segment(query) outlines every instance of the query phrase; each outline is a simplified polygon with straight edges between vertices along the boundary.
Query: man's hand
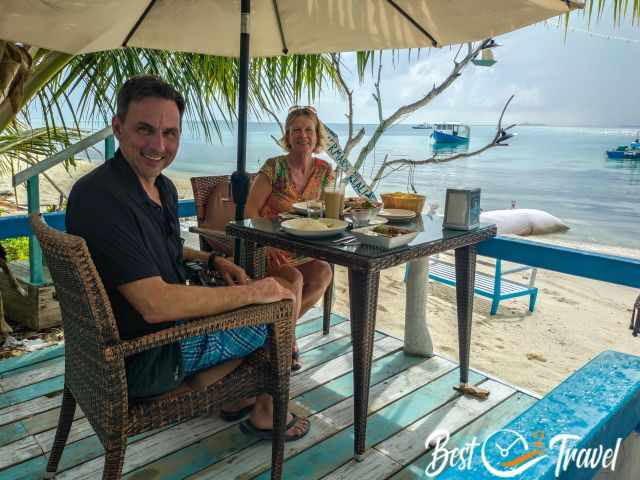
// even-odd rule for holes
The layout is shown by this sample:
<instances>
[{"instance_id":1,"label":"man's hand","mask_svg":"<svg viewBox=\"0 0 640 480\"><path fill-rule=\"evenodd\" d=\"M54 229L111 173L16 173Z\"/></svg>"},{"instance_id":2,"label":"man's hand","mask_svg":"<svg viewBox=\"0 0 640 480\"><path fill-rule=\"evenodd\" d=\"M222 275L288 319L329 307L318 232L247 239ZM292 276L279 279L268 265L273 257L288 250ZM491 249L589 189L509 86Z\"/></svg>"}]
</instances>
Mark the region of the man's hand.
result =
<instances>
[{"instance_id":1,"label":"man's hand","mask_svg":"<svg viewBox=\"0 0 640 480\"><path fill-rule=\"evenodd\" d=\"M215 270L221 273L225 281L229 285L233 285L235 284L244 285L248 284L250 279L244 269L230 261L222 257L216 256L214 259Z\"/></svg>"},{"instance_id":2,"label":"man's hand","mask_svg":"<svg viewBox=\"0 0 640 480\"><path fill-rule=\"evenodd\" d=\"M255 295L252 303L261 304L271 303L282 300L296 300L296 296L293 290L287 288L274 277L267 277L254 282L250 286L253 290L253 295Z\"/></svg>"}]
</instances>

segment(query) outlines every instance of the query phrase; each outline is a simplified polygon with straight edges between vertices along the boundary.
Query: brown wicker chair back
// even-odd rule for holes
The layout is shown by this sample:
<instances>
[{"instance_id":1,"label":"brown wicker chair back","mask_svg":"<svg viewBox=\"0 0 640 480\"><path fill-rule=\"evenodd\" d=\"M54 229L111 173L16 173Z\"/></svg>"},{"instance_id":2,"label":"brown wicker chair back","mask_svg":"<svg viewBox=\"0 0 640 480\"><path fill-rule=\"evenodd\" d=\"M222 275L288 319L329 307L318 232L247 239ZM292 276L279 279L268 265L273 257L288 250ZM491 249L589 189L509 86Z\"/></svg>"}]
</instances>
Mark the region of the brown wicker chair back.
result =
<instances>
[{"instance_id":1,"label":"brown wicker chair back","mask_svg":"<svg viewBox=\"0 0 640 480\"><path fill-rule=\"evenodd\" d=\"M105 358L105 348L120 341L118 330L105 289L91 258L85 242L82 238L61 232L46 226L38 215L32 215L32 226L42 248L44 257L56 289L56 296L60 305L65 338L65 383L84 412L102 442L108 441L108 431L113 429L113 422L119 422L123 426L126 419L127 405L127 386L123 358Z\"/></svg>"},{"instance_id":2,"label":"brown wicker chair back","mask_svg":"<svg viewBox=\"0 0 640 480\"><path fill-rule=\"evenodd\" d=\"M197 217L197 223L200 228L206 220L207 208L211 199L212 195L216 197L216 213L219 214L215 220L213 225L209 225L209 228L223 231L226 223L234 218L235 212L235 208L233 203L228 201L231 197L231 190L230 175L222 175L218 176L210 176L192 177L191 181ZM201 235L200 240L200 249L204 251L212 251L211 245ZM221 240L222 246L215 245L225 253L229 254L232 248L231 244L231 240L227 240L228 245L224 247L225 241ZM249 173L249 177L252 183L255 180L257 173Z\"/></svg>"}]
</instances>

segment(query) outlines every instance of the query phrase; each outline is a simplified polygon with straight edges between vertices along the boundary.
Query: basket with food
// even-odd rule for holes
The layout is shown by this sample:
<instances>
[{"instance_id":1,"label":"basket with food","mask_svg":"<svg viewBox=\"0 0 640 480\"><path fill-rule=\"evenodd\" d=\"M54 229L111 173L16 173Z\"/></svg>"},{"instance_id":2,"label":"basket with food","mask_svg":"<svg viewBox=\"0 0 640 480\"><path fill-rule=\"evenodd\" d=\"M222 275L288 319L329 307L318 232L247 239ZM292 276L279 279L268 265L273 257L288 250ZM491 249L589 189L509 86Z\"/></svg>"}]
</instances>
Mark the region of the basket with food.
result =
<instances>
[{"instance_id":1,"label":"basket with food","mask_svg":"<svg viewBox=\"0 0 640 480\"><path fill-rule=\"evenodd\" d=\"M426 196L417 194L397 192L385 193L381 194L382 200L386 209L392 208L393 209L401 209L414 211L417 215L421 214L425 204Z\"/></svg>"}]
</instances>

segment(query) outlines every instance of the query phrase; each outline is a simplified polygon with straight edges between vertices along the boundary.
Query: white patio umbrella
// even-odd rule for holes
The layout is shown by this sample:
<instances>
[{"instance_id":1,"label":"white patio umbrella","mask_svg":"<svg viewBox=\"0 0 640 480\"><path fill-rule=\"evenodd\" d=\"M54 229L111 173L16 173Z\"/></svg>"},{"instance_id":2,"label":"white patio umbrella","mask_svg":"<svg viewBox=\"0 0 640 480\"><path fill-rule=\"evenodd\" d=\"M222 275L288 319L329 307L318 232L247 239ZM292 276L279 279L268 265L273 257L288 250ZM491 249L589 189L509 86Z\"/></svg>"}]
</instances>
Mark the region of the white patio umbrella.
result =
<instances>
[{"instance_id":1,"label":"white patio umbrella","mask_svg":"<svg viewBox=\"0 0 640 480\"><path fill-rule=\"evenodd\" d=\"M250 56L276 56L285 53L313 53L441 46L479 40L512 31L582 6L583 2L563 0L253 0L250 25L252 38ZM231 57L240 55L240 0L35 0L2 0L2 12L0 16L0 38L22 42L74 54L85 53L128 46L200 53Z\"/></svg>"},{"instance_id":2,"label":"white patio umbrella","mask_svg":"<svg viewBox=\"0 0 640 480\"><path fill-rule=\"evenodd\" d=\"M240 56L240 87L238 129L238 170L234 176L234 198L238 206L237 217L241 219L249 181L245 175L248 72L249 56L266 56L366 50L436 47L490 38L583 7L583 1L565 0L254 0L250 15L251 0L27 0L2 0L0 19L0 38L73 54L79 54L130 46L233 57Z\"/></svg>"}]
</instances>

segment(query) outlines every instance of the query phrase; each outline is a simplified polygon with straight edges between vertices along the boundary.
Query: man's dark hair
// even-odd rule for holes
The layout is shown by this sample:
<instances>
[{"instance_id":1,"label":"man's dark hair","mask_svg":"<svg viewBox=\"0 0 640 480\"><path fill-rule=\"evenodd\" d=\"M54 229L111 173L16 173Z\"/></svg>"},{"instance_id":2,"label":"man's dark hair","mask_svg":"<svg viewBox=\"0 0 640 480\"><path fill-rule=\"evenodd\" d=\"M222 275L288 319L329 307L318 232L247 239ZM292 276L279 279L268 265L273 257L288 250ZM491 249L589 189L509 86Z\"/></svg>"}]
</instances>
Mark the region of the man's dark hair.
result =
<instances>
[{"instance_id":1,"label":"man's dark hair","mask_svg":"<svg viewBox=\"0 0 640 480\"><path fill-rule=\"evenodd\" d=\"M171 100L176 103L181 119L185 108L185 102L183 97L176 89L160 78L152 75L140 75L129 78L122 86L117 97L117 116L124 122L130 103L140 101L146 98L155 98Z\"/></svg>"}]
</instances>

